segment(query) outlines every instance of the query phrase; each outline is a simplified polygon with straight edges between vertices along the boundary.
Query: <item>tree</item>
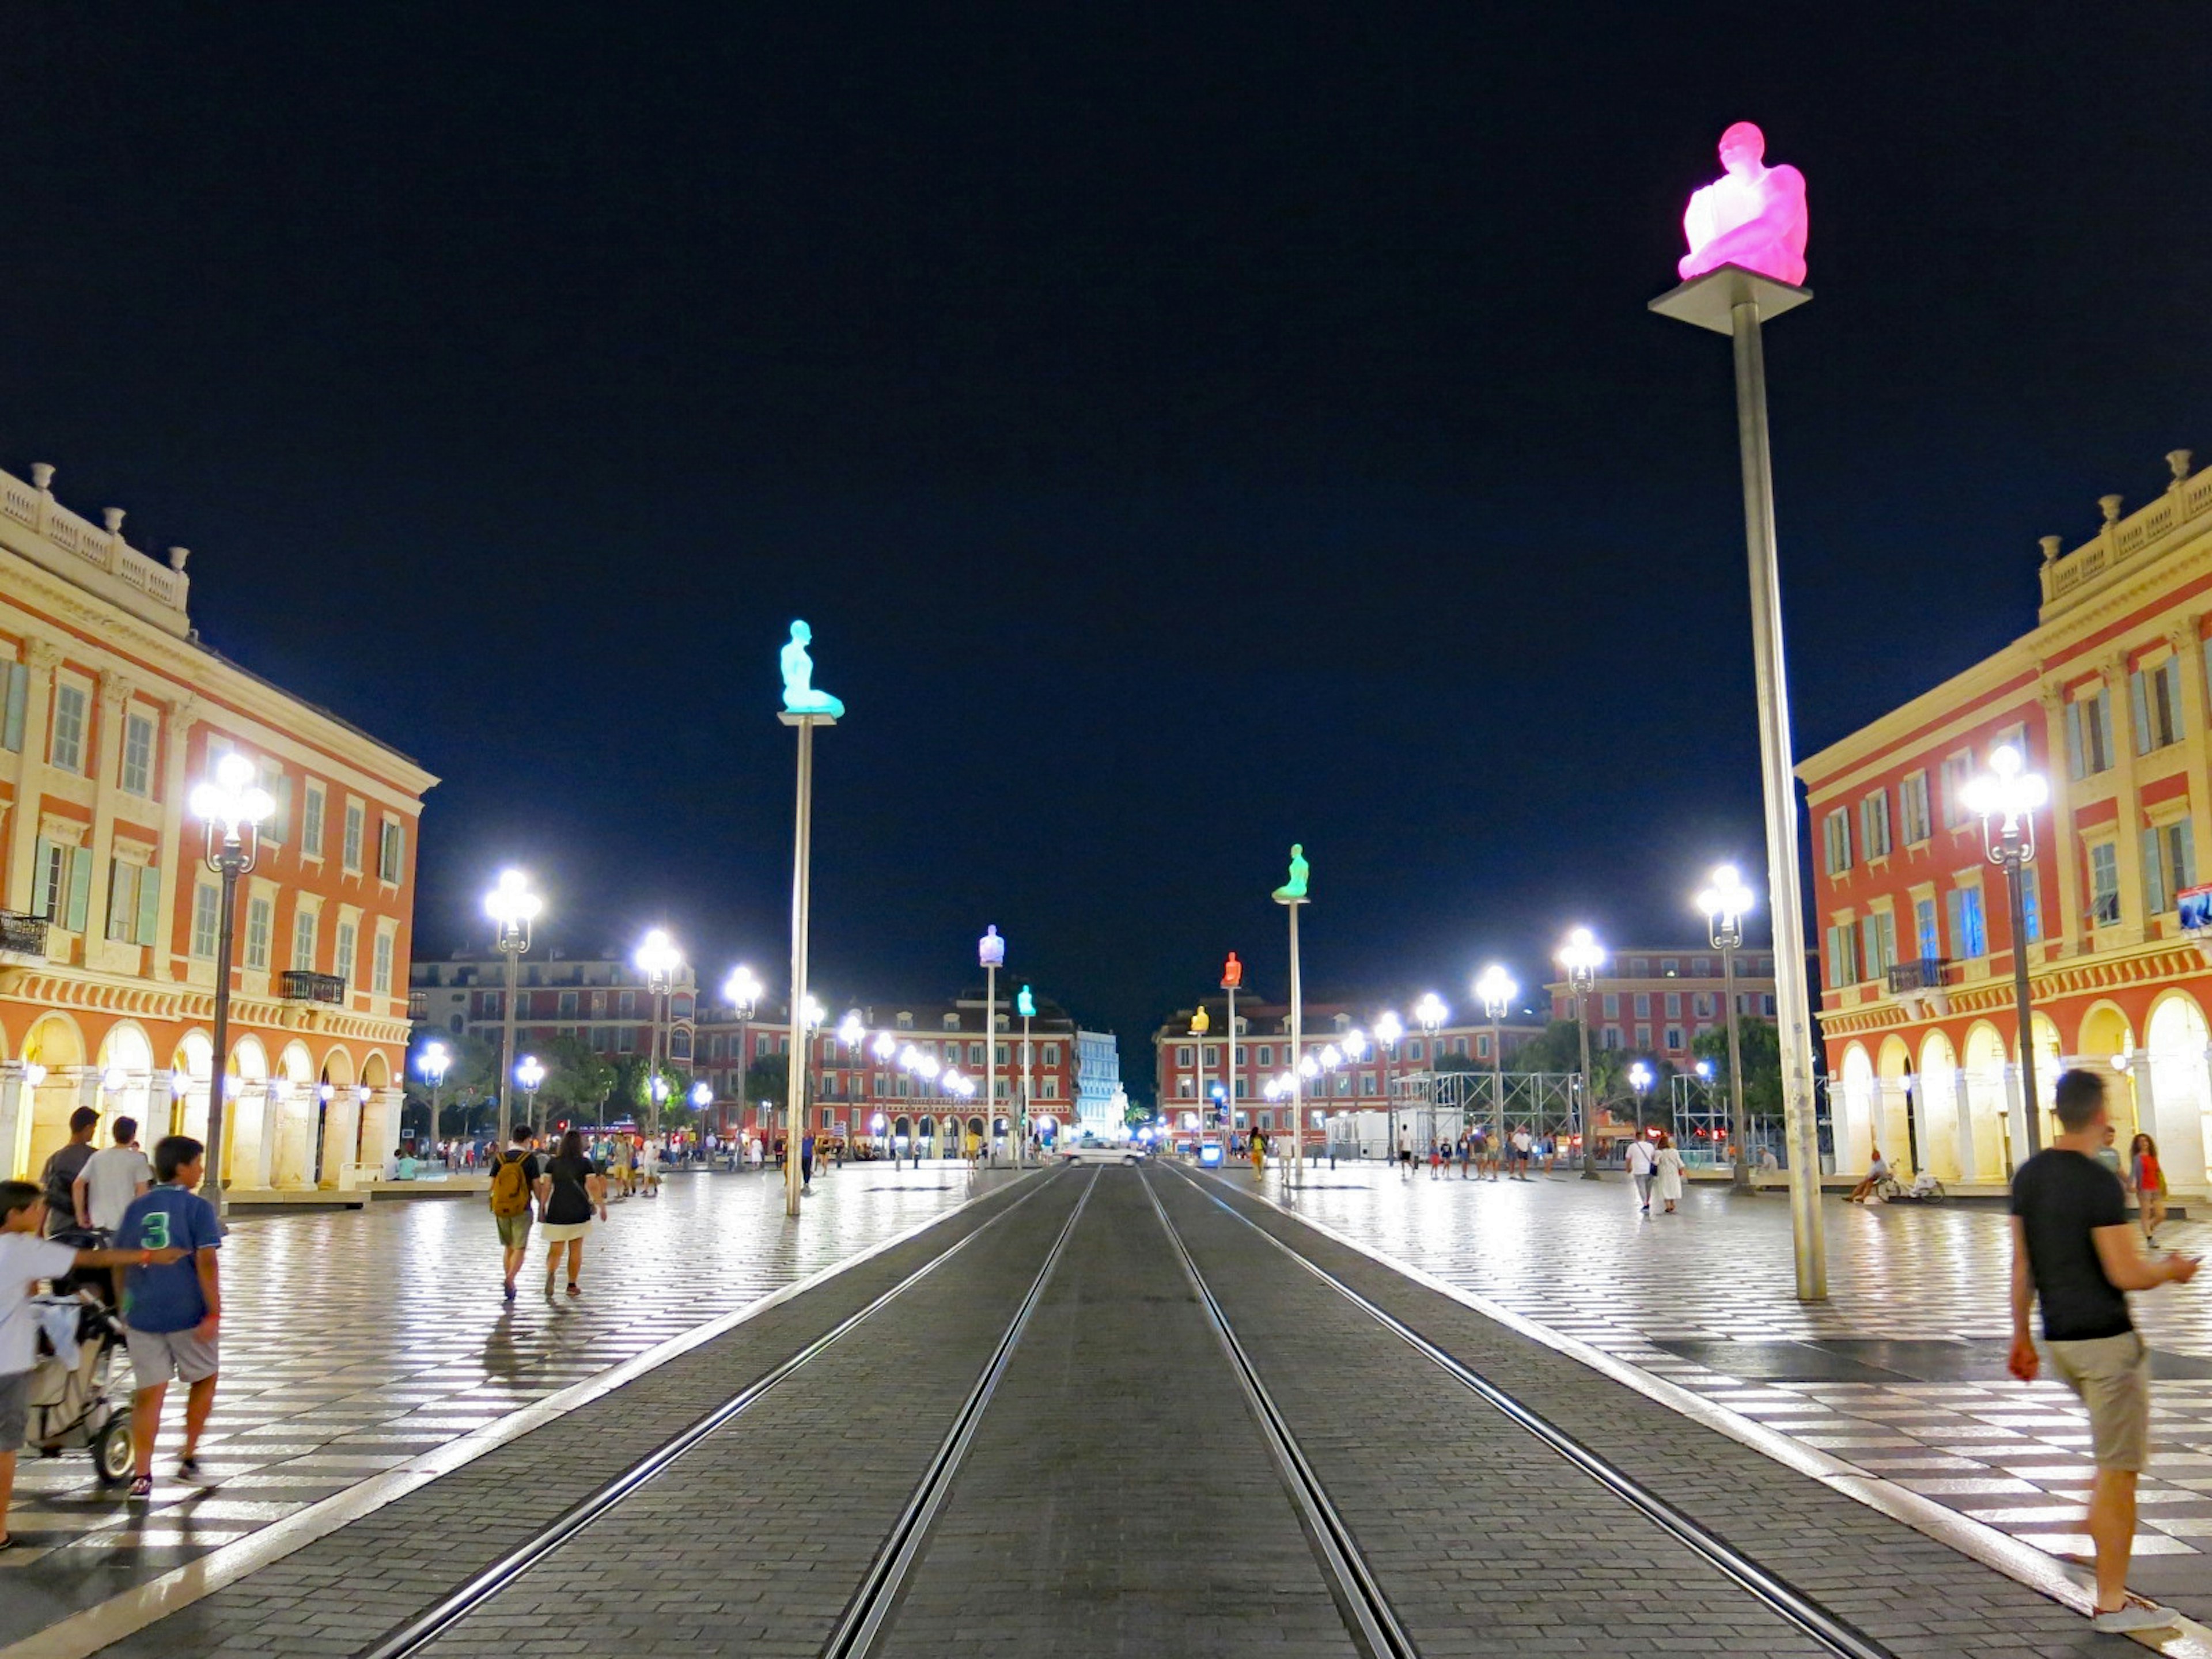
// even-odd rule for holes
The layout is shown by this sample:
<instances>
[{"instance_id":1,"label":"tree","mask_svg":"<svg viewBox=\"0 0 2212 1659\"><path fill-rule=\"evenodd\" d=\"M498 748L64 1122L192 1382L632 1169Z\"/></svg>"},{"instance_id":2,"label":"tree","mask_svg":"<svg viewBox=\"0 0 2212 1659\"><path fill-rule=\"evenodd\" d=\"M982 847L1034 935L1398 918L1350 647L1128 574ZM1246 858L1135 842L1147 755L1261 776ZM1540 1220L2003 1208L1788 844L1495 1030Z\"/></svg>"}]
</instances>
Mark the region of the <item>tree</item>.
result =
<instances>
[{"instance_id":1,"label":"tree","mask_svg":"<svg viewBox=\"0 0 2212 1659\"><path fill-rule=\"evenodd\" d=\"M1779 1117L1783 1109L1783 1091L1778 1026L1773 1022L1754 1018L1739 1018L1739 1042L1743 1066L1745 1109L1749 1118ZM1715 1087L1725 1099L1729 1087L1728 1040L1724 1026L1704 1033L1692 1041L1692 1052L1700 1059L1712 1061Z\"/></svg>"},{"instance_id":2,"label":"tree","mask_svg":"<svg viewBox=\"0 0 2212 1659\"><path fill-rule=\"evenodd\" d=\"M1454 1053L1437 1054L1433 1062L1433 1069L1437 1073L1468 1073L1488 1070L1487 1066L1480 1066L1468 1055Z\"/></svg>"},{"instance_id":3,"label":"tree","mask_svg":"<svg viewBox=\"0 0 2212 1659\"><path fill-rule=\"evenodd\" d=\"M788 1057L781 1054L769 1054L757 1056L748 1067L745 1073L746 1100L748 1103L768 1102L781 1109L787 1100L789 1082Z\"/></svg>"},{"instance_id":4,"label":"tree","mask_svg":"<svg viewBox=\"0 0 2212 1659\"><path fill-rule=\"evenodd\" d=\"M441 1134L465 1133L472 1107L493 1099L496 1085L499 1052L495 1044L475 1035L455 1035L440 1027L418 1024L412 1032L404 1085L405 1100L422 1109L426 1117L434 1091L414 1063L427 1041L442 1042L451 1055L450 1064L436 1092L441 1118L436 1132Z\"/></svg>"},{"instance_id":5,"label":"tree","mask_svg":"<svg viewBox=\"0 0 2212 1659\"><path fill-rule=\"evenodd\" d=\"M1518 1045L1504 1059L1504 1070L1517 1073L1572 1073L1580 1071L1578 1030L1576 1021L1565 1019L1551 1021L1541 1034ZM1593 1054L1593 1068L1597 1062Z\"/></svg>"},{"instance_id":6,"label":"tree","mask_svg":"<svg viewBox=\"0 0 2212 1659\"><path fill-rule=\"evenodd\" d=\"M617 1079L616 1068L580 1038L569 1035L557 1035L535 1052L547 1073L540 1091L541 1101L550 1106L566 1107L574 1117L592 1121L599 1121Z\"/></svg>"}]
</instances>

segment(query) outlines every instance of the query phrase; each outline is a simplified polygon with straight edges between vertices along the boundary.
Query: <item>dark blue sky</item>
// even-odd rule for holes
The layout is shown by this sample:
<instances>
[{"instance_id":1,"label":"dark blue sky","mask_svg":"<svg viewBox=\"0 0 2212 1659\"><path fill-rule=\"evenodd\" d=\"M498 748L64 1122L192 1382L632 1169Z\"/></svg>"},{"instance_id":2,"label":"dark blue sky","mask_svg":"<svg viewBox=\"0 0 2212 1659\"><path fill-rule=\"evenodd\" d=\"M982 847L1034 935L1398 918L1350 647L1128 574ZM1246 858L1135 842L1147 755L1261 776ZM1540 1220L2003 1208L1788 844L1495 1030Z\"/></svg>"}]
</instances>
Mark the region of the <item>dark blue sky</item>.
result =
<instances>
[{"instance_id":1,"label":"dark blue sky","mask_svg":"<svg viewBox=\"0 0 2212 1659\"><path fill-rule=\"evenodd\" d=\"M2212 124L2199 84L2212 22L2181 6L85 6L21 22L0 70L0 153L9 157L0 464L54 461L65 502L128 507L134 540L192 545L195 618L211 643L386 738L445 776L423 820L421 945L480 943L476 896L503 861L537 871L573 950L670 919L715 980L741 954L781 983L789 874L790 735L775 722L775 650L792 615L814 622L819 678L853 712L820 745L817 977L834 1001L956 989L986 921L1012 939L1018 974L1127 1038L1212 981L1228 948L1279 992L1282 916L1267 900L1294 837L1314 861L1308 986L1464 988L1492 955L1530 981L1570 921L1623 940L1693 933L1683 899L1718 856L1759 864L1748 632L1726 343L1644 314L1671 277L1680 209L1729 120L1753 118L1810 180L1812 306L1769 334L1783 556L1801 754L1838 737L2029 625L2039 533L2087 534L2100 492L2148 495L2172 447L2212 450L2212 238L2198 199Z\"/></svg>"}]
</instances>

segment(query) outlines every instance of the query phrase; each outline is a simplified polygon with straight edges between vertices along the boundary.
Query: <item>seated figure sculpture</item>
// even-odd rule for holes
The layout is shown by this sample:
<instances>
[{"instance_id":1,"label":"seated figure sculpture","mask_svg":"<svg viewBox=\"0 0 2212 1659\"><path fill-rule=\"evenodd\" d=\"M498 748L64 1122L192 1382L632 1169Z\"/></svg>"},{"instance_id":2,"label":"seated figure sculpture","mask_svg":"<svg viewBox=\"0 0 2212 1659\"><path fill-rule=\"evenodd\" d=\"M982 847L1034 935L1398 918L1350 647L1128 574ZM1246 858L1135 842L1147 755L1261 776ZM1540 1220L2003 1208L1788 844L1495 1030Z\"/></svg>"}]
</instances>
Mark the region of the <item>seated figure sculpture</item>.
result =
<instances>
[{"instance_id":1,"label":"seated figure sculpture","mask_svg":"<svg viewBox=\"0 0 2212 1659\"><path fill-rule=\"evenodd\" d=\"M825 714L834 719L842 717L845 711L841 701L811 686L812 663L807 647L811 639L809 625L802 620L791 623L790 641L781 650L780 662L784 684L784 707L787 713L804 714Z\"/></svg>"},{"instance_id":2,"label":"seated figure sculpture","mask_svg":"<svg viewBox=\"0 0 2212 1659\"><path fill-rule=\"evenodd\" d=\"M1292 903L1304 902L1307 899L1310 867L1303 854L1301 844L1293 844L1287 880L1285 885L1274 890L1273 896L1278 902Z\"/></svg>"},{"instance_id":3,"label":"seated figure sculpture","mask_svg":"<svg viewBox=\"0 0 2212 1659\"><path fill-rule=\"evenodd\" d=\"M1740 121L1723 132L1718 147L1724 175L1693 193L1685 215L1684 231L1690 251L1679 261L1679 274L1685 282L1730 264L1794 286L1803 286L1807 272L1805 255L1808 228L1805 179L1798 170L1790 166L1767 167L1763 162L1764 137L1755 124Z\"/></svg>"}]
</instances>

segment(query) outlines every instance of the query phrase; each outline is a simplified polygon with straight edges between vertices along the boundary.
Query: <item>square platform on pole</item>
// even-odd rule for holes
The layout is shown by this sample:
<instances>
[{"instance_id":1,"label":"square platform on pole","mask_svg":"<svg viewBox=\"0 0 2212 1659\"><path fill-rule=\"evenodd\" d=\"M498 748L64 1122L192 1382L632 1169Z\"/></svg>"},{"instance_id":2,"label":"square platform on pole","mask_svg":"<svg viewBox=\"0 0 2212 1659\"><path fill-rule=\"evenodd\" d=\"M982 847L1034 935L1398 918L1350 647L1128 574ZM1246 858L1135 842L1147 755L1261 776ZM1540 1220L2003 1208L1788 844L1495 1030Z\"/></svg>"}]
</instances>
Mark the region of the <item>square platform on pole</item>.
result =
<instances>
[{"instance_id":1,"label":"square platform on pole","mask_svg":"<svg viewBox=\"0 0 2212 1659\"><path fill-rule=\"evenodd\" d=\"M1654 313L1726 335L1733 334L1733 307L1747 298L1755 302L1761 323L1799 307L1814 297L1810 289L1794 286L1730 264L1682 284L1648 303Z\"/></svg>"},{"instance_id":2,"label":"square platform on pole","mask_svg":"<svg viewBox=\"0 0 2212 1659\"><path fill-rule=\"evenodd\" d=\"M780 722L788 726L835 726L838 717L818 712L798 713L780 710L778 716Z\"/></svg>"}]
</instances>

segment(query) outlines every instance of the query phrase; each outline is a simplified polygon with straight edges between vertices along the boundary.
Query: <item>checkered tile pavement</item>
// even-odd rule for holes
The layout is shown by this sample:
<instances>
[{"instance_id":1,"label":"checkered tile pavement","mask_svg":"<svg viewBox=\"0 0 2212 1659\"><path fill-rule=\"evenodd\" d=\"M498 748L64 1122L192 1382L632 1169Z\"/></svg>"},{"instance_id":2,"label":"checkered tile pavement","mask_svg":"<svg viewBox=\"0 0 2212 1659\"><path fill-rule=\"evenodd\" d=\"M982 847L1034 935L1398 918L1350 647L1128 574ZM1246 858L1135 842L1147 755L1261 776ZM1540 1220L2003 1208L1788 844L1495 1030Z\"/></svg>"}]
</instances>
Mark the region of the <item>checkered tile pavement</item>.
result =
<instances>
[{"instance_id":1,"label":"checkered tile pavement","mask_svg":"<svg viewBox=\"0 0 2212 1659\"><path fill-rule=\"evenodd\" d=\"M182 1401L173 1390L155 1463L156 1496L151 1505L128 1506L120 1489L98 1486L85 1454L21 1458L9 1528L22 1544L0 1558L1 1644L138 1577L167 1569L582 1380L953 1207L1000 1176L940 1165L902 1171L858 1164L818 1176L800 1224L787 1224L776 1173L672 1174L660 1198L619 1200L586 1242L583 1297L544 1300L541 1245L534 1245L513 1310L501 1303L499 1249L481 1195L374 1204L363 1211L238 1216L224 1249L223 1378L201 1457L221 1486L204 1493L173 1480ZM127 1364L118 1353L118 1386L128 1389Z\"/></svg>"},{"instance_id":2,"label":"checkered tile pavement","mask_svg":"<svg viewBox=\"0 0 2212 1659\"><path fill-rule=\"evenodd\" d=\"M2081 1514L2092 1471L2087 1419L2062 1383L2018 1384L2002 1374L2009 1266L2008 1220L1997 1206L1826 1204L1831 1300L1810 1307L1796 1301L1788 1203L1781 1194L1736 1200L1723 1188L1692 1185L1677 1215L1642 1215L1620 1177L1593 1184L1566 1175L1499 1184L1400 1175L1377 1165L1322 1164L1292 1195L1279 1167L1265 1177L1270 1196L1381 1251L2057 1555L2087 1553ZM2136 1583L2156 1591L2212 1589L2203 1553L2212 1553L2212 1278L2133 1297L2137 1324L2167 1373L2154 1385L2154 1460L2142 1483ZM2198 1255L2212 1251L2212 1224L2169 1222L2159 1244Z\"/></svg>"}]
</instances>

